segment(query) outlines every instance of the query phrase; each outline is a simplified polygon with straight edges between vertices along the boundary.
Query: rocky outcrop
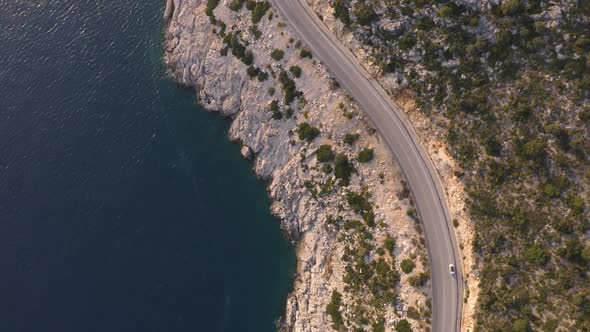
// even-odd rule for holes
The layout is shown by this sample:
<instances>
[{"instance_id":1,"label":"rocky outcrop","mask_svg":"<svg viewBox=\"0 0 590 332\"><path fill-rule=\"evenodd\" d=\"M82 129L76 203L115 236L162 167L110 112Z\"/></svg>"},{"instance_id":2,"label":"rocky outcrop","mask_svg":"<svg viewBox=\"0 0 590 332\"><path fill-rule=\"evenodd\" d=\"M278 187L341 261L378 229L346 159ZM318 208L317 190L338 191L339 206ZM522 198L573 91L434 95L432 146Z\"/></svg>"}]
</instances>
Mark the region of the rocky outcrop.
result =
<instances>
[{"instance_id":1,"label":"rocky outcrop","mask_svg":"<svg viewBox=\"0 0 590 332\"><path fill-rule=\"evenodd\" d=\"M402 274L399 285L393 285L397 300L380 309L364 308L369 318L382 317L386 331L391 331L398 321L406 317L409 306L425 319L409 320L415 328L426 327L429 315L429 284L419 287L410 286L408 280L413 275L429 269L419 225L409 217L410 199L405 195L400 172L387 147L345 92L332 80L323 66L312 59L300 56L301 46L277 13L271 9L254 28L249 10L231 11L228 6L231 1L221 1L213 12L214 19L206 15L206 0L176 0L167 16L171 18L166 29L165 58L174 79L184 85L194 87L200 102L205 108L231 118L229 138L242 144L242 155L252 160L256 175L267 182L272 213L277 216L286 235L297 247L297 272L294 288L288 299L281 329L297 331L327 331L334 321L325 311L334 290L344 295L340 308L348 326L370 327L369 323L353 322L353 310L359 309L344 279L347 263L342 259L350 234L340 230L340 225L332 220L362 219L351 207L345 196L350 192L363 192L370 198L376 223L368 229L374 249L365 254L367 261L382 255L398 272L400 262L405 259L415 260L417 265L412 274ZM361 148L372 147L375 157L369 163L353 163L356 169L348 185L338 182L332 172L332 162L318 162L317 151L321 145L330 145L334 153L346 156L352 161ZM301 68L301 76L289 74L302 96L288 106L285 102L279 78L281 72L287 73L294 66ZM229 33L239 37L239 41L251 51L254 59L251 69L229 51L223 39ZM387 237L396 238L393 255L378 253L377 249ZM305 123L319 130L319 136L309 139L301 137L298 126ZM358 134L358 140L350 144L343 143L345 134ZM274 49L284 50L284 56L280 61L270 56ZM261 75L250 77L249 72L265 72L267 79ZM359 298L364 301L369 294Z\"/></svg>"}]
</instances>

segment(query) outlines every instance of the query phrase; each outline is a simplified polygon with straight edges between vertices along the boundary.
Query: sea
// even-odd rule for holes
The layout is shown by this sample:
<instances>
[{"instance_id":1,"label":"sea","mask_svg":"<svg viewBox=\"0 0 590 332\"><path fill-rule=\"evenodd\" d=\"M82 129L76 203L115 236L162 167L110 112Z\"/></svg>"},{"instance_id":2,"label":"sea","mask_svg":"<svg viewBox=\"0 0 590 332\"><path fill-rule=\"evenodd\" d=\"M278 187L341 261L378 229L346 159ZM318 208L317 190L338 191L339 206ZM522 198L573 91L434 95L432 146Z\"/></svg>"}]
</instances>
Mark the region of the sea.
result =
<instances>
[{"instance_id":1,"label":"sea","mask_svg":"<svg viewBox=\"0 0 590 332\"><path fill-rule=\"evenodd\" d=\"M239 147L227 140L229 120L203 110L196 102L194 91L178 86L168 77L163 60L164 0L0 0L0 332L117 332L276 331L275 322L281 314L296 271L294 250L284 238L278 221L269 214L270 203L263 183L256 179L250 163L240 157Z\"/></svg>"}]
</instances>

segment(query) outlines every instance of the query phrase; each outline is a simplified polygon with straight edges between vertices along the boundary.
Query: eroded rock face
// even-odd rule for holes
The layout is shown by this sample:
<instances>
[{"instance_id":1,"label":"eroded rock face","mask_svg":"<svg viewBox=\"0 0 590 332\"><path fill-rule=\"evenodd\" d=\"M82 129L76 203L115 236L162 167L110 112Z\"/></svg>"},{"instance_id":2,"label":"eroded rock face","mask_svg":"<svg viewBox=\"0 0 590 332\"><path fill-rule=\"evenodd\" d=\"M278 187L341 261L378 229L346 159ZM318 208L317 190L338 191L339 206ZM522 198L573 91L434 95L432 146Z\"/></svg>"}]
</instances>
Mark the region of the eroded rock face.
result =
<instances>
[{"instance_id":1,"label":"eroded rock face","mask_svg":"<svg viewBox=\"0 0 590 332\"><path fill-rule=\"evenodd\" d=\"M272 20L266 15L257 26L261 33L258 39L253 37L250 12L244 9L234 12L228 9L229 1L221 1L213 13L217 21L226 24L225 34L231 32L239 36L254 55L254 67L270 74L267 80L251 79L247 73L248 66L231 54L222 55L224 47L220 24L214 25L205 13L206 0L176 0L166 33L166 62L174 79L181 84L195 88L199 101L207 109L232 118L229 138L242 144L242 153L245 158L252 158L256 175L267 181L272 213L279 218L285 234L297 247L297 273L293 292L289 296L280 329L297 331L329 331L332 323L325 310L334 289L343 294L342 314L350 317L355 297L346 290L343 279L346 264L342 259L347 237L326 221L335 215L345 219L361 219L349 206L345 197L348 191L370 191L376 220L382 221L370 230L377 245L387 236L397 237L394 265L399 270L399 262L413 254L426 257L426 253L420 244L417 224L408 217L409 199L399 197L398 192L403 191L400 172L386 145L366 121L357 107L340 88L335 88L325 68L311 59L299 57L300 48L289 29L271 8ZM374 147L375 159L367 164L355 164L357 172L346 187L335 184L326 188L332 176L321 169L324 165L316 160L316 151L321 144L330 144L336 153L341 153L354 160L358 151L364 147ZM385 327L389 332L397 321L405 317L409 305L425 310L430 287L418 288L408 286L409 275L401 275L401 284L394 287L399 300L384 310ZM284 105L279 73L295 65L302 69L302 77L296 78L290 74L303 96L290 105ZM320 136L308 142L298 137L297 126L305 121L320 130ZM284 115L281 120L275 118L268 106L275 99ZM346 133L358 133L360 138L352 145L344 144L343 139ZM279 61L271 58L272 49L285 50L285 57ZM410 321L415 328L425 327L423 322ZM416 273L429 268L424 263L417 266ZM293 116L289 116L288 108L293 109Z\"/></svg>"}]
</instances>

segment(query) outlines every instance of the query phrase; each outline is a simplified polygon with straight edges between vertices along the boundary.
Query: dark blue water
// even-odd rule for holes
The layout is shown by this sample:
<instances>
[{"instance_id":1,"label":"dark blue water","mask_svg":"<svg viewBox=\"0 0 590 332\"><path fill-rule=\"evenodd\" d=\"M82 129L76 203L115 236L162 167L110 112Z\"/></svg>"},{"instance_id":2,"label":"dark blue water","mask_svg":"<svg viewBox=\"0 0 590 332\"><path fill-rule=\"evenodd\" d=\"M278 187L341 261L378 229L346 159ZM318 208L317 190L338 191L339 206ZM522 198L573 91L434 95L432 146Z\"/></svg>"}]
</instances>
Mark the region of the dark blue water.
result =
<instances>
[{"instance_id":1,"label":"dark blue water","mask_svg":"<svg viewBox=\"0 0 590 332\"><path fill-rule=\"evenodd\" d=\"M272 331L290 284L294 265L294 255L281 236L278 221L270 217L264 186L256 181L247 162L239 158L239 148L226 140L228 121L198 109L191 91L179 88L167 78L161 61L162 1L68 0L0 0L0 331L84 332L89 331Z\"/></svg>"}]
</instances>

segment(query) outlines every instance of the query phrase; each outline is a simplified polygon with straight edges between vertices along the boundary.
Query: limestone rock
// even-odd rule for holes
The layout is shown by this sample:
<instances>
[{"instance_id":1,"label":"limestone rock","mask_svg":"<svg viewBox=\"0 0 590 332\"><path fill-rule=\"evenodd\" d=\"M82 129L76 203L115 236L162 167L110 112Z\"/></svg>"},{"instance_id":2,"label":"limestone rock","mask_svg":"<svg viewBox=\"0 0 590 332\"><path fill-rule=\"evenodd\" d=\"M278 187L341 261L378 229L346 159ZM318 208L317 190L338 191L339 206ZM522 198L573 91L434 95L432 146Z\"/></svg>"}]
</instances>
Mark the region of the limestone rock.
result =
<instances>
[{"instance_id":1,"label":"limestone rock","mask_svg":"<svg viewBox=\"0 0 590 332\"><path fill-rule=\"evenodd\" d=\"M249 147L244 145L241 149L240 152L242 156L246 159L251 160L253 156L253 152L252 151Z\"/></svg>"}]
</instances>

